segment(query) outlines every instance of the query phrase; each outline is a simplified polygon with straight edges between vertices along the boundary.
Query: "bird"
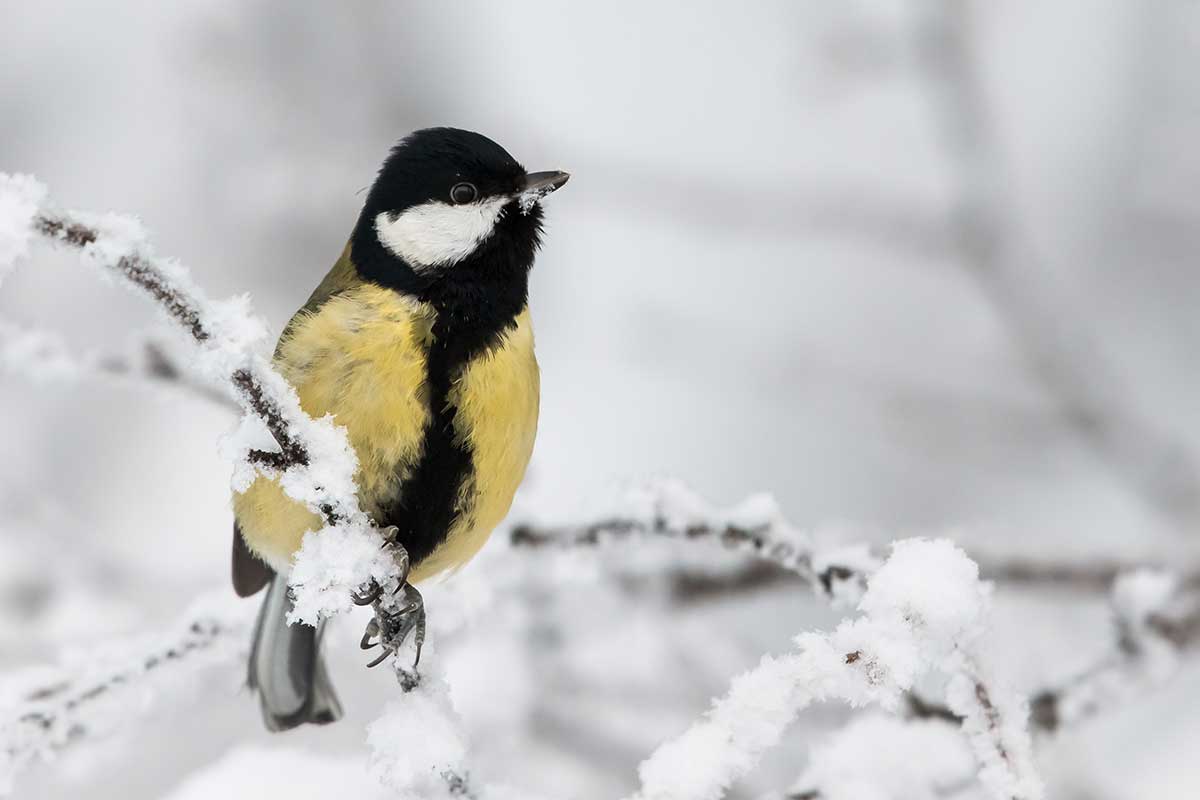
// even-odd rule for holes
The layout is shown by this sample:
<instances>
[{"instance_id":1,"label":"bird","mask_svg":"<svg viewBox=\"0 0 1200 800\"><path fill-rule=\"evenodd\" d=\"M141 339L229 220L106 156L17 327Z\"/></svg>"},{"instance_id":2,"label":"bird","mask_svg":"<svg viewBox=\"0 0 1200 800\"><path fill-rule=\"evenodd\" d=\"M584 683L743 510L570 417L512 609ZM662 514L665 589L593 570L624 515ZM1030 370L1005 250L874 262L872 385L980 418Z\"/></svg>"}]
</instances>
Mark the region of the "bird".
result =
<instances>
[{"instance_id":1,"label":"bird","mask_svg":"<svg viewBox=\"0 0 1200 800\"><path fill-rule=\"evenodd\" d=\"M544 234L542 199L565 184L570 174L560 171L527 172L503 147L479 133L445 127L417 130L395 144L382 164L339 259L280 334L272 364L296 391L303 410L316 419L328 414L344 428L359 461L356 476L359 503L379 528L387 528L408 555L410 584L459 568L474 556L509 510L532 453L539 411L540 379L528 304L529 275ZM258 692L264 723L272 732L336 721L343 713L320 653L321 628L286 624L291 605L286 575L306 532L320 530L322 520L302 503L287 496L276 478L261 475L234 497L232 580L235 593L246 598L266 587L252 643L248 684Z\"/></svg>"}]
</instances>

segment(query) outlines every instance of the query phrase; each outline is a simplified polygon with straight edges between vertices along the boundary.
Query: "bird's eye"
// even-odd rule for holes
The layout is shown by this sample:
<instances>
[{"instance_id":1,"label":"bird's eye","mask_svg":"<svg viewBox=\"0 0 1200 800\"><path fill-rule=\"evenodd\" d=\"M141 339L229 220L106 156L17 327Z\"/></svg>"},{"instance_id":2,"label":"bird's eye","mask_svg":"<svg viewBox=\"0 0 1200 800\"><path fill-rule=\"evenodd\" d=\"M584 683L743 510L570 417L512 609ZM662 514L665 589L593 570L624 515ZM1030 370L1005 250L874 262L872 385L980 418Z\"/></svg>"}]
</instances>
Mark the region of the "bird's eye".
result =
<instances>
[{"instance_id":1,"label":"bird's eye","mask_svg":"<svg viewBox=\"0 0 1200 800\"><path fill-rule=\"evenodd\" d=\"M456 204L463 204L472 202L477 198L478 192L476 188L472 183L462 182L454 185L451 189L450 194L452 201Z\"/></svg>"}]
</instances>

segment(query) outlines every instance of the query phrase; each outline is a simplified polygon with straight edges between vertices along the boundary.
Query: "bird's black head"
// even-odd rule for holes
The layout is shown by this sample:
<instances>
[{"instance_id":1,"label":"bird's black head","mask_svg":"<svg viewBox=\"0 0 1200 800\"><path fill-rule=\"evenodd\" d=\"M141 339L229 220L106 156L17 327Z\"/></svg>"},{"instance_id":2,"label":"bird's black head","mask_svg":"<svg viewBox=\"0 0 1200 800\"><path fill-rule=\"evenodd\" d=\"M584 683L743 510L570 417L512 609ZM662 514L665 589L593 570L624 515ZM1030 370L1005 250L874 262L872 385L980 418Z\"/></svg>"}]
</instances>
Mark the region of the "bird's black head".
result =
<instances>
[{"instance_id":1,"label":"bird's black head","mask_svg":"<svg viewBox=\"0 0 1200 800\"><path fill-rule=\"evenodd\" d=\"M435 128L416 131L394 147L371 188L352 237L352 257L362 277L440 305L464 296L484 299L500 291L509 296L517 293L524 304L528 273L540 242L543 214L538 200L565 183L569 175L561 172L528 173L505 149L481 134L450 128Z\"/></svg>"}]
</instances>

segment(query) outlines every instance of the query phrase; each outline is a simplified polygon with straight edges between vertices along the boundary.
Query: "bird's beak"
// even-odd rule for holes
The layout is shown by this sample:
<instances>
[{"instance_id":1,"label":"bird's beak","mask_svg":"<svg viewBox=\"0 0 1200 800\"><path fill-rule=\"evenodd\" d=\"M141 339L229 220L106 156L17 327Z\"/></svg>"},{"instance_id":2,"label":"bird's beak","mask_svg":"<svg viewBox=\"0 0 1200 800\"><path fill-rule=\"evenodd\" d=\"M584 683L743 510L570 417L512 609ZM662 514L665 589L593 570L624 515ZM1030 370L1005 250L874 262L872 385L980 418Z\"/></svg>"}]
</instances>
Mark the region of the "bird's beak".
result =
<instances>
[{"instance_id":1,"label":"bird's beak","mask_svg":"<svg viewBox=\"0 0 1200 800\"><path fill-rule=\"evenodd\" d=\"M568 173L560 171L543 171L524 175L523 185L514 196L522 213L527 214L537 205L542 198L564 185L570 177Z\"/></svg>"},{"instance_id":2,"label":"bird's beak","mask_svg":"<svg viewBox=\"0 0 1200 800\"><path fill-rule=\"evenodd\" d=\"M568 173L560 171L545 171L541 172L529 173L524 176L524 185L519 194L533 194L539 197L543 197L564 185L570 177Z\"/></svg>"}]
</instances>

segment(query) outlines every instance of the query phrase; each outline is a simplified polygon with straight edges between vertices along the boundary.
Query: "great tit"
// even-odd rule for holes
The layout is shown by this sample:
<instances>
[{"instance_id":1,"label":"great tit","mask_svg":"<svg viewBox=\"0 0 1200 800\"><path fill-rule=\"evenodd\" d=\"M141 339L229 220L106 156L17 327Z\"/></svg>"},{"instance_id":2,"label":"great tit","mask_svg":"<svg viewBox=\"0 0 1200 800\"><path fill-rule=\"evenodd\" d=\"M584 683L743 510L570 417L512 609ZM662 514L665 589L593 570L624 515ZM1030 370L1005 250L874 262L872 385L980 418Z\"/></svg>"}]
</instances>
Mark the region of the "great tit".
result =
<instances>
[{"instance_id":1,"label":"great tit","mask_svg":"<svg viewBox=\"0 0 1200 800\"><path fill-rule=\"evenodd\" d=\"M280 335L273 364L297 391L303 409L314 418L329 414L345 428L358 459L358 500L379 527L393 526L410 559L412 583L462 565L472 558L508 511L532 453L539 408L539 374L528 307L528 276L543 234L540 198L567 183L567 172L527 172L503 147L477 133L447 127L416 131L396 145L382 165L340 258ZM250 685L258 690L266 726L273 731L336 720L342 713L319 653L320 630L288 623L287 573L305 532L321 528L319 517L284 493L276 480L261 476L234 498L233 586L240 596L250 596L269 584L256 627L250 666Z\"/></svg>"}]
</instances>

